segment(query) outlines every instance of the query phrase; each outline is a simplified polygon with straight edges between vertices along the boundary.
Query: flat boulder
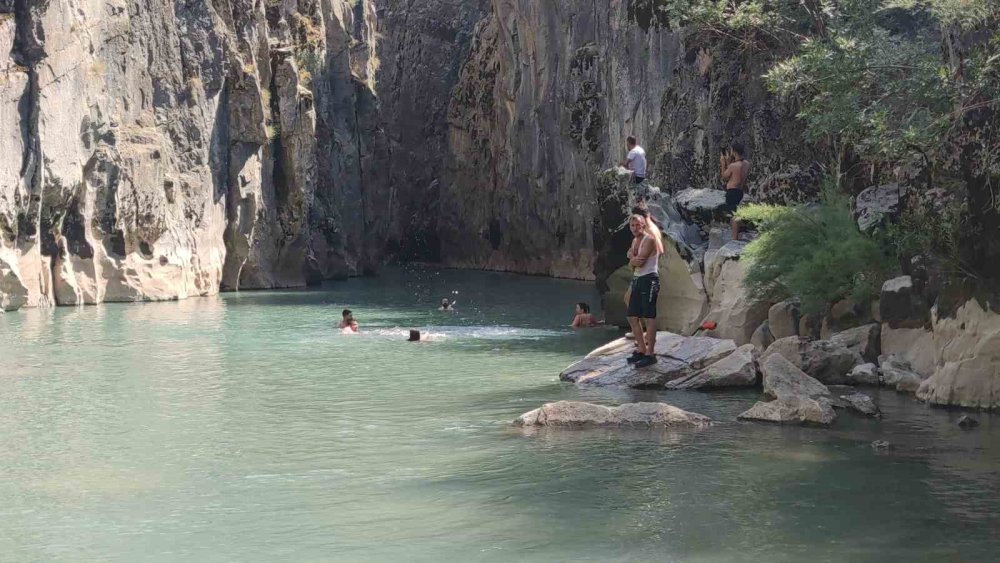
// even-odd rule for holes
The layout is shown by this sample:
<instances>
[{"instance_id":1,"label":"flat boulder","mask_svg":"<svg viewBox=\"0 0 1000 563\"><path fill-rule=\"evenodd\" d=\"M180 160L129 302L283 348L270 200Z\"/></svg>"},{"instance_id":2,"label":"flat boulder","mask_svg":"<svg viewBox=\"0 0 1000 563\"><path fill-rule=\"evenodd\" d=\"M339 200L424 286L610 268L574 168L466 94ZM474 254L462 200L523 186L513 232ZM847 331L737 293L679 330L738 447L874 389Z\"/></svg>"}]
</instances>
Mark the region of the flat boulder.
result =
<instances>
[{"instance_id":1,"label":"flat boulder","mask_svg":"<svg viewBox=\"0 0 1000 563\"><path fill-rule=\"evenodd\" d=\"M764 396L771 400L758 402L751 408L739 415L739 419L791 424L806 424L829 425L835 420L836 414L833 409L833 400L827 387L798 368L784 357L778 354L767 357L762 364L764 387Z\"/></svg>"},{"instance_id":2,"label":"flat boulder","mask_svg":"<svg viewBox=\"0 0 1000 563\"><path fill-rule=\"evenodd\" d=\"M628 426L633 425L667 427L705 427L711 424L711 419L703 415L686 411L677 407L664 403L645 402L624 404L616 407L609 407L582 402L570 401L559 401L552 403L548 403L537 409L525 413L514 421L515 426L528 427L575 427L598 426Z\"/></svg>"},{"instance_id":3,"label":"flat boulder","mask_svg":"<svg viewBox=\"0 0 1000 563\"><path fill-rule=\"evenodd\" d=\"M772 343L762 357L762 362L772 355L780 355L812 377L825 384L850 384L848 373L856 366L864 363L860 354L834 342L792 336L779 339Z\"/></svg>"},{"instance_id":4,"label":"flat boulder","mask_svg":"<svg viewBox=\"0 0 1000 563\"><path fill-rule=\"evenodd\" d=\"M831 425L837 417L830 404L812 399L794 398L796 399L779 400L768 402L759 402L737 417L742 420L751 420L787 424L798 424L805 425L812 424L826 426Z\"/></svg>"},{"instance_id":5,"label":"flat boulder","mask_svg":"<svg viewBox=\"0 0 1000 563\"><path fill-rule=\"evenodd\" d=\"M686 337L666 332L659 332L656 347L658 362L646 368L636 369L625 360L634 351L634 342L621 338L593 351L582 360L571 365L560 374L560 379L582 385L641 388L663 388L665 384L675 379L689 375L722 359L734 352L737 347L733 341L704 337Z\"/></svg>"},{"instance_id":6,"label":"flat boulder","mask_svg":"<svg viewBox=\"0 0 1000 563\"><path fill-rule=\"evenodd\" d=\"M678 207L686 214L693 219L705 221L709 220L713 211L725 204L725 192L719 189L689 188L676 193L675 200Z\"/></svg>"},{"instance_id":7,"label":"flat boulder","mask_svg":"<svg viewBox=\"0 0 1000 563\"><path fill-rule=\"evenodd\" d=\"M666 389L710 389L734 387L751 387L757 384L757 378L756 349L751 343L740 347L724 358L689 375L683 376L665 384Z\"/></svg>"},{"instance_id":8,"label":"flat boulder","mask_svg":"<svg viewBox=\"0 0 1000 563\"><path fill-rule=\"evenodd\" d=\"M876 362L881 352L881 325L877 323L872 323L839 332L827 339L832 343L837 344L857 353L867 362Z\"/></svg>"}]
</instances>

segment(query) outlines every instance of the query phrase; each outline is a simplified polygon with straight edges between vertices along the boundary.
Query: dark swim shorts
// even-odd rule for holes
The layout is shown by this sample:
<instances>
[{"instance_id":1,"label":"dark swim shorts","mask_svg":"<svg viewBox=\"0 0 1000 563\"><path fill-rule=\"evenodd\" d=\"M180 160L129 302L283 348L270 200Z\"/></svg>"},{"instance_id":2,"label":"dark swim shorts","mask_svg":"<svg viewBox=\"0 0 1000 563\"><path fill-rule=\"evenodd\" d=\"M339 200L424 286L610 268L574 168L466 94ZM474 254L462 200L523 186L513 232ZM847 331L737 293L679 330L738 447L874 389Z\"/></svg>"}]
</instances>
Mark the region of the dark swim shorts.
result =
<instances>
[{"instance_id":1,"label":"dark swim shorts","mask_svg":"<svg viewBox=\"0 0 1000 563\"><path fill-rule=\"evenodd\" d=\"M655 319L657 315L657 302L660 285L659 282L658 274L652 273L644 276L632 278L630 298L627 310L627 316L649 319Z\"/></svg>"},{"instance_id":2,"label":"dark swim shorts","mask_svg":"<svg viewBox=\"0 0 1000 563\"><path fill-rule=\"evenodd\" d=\"M738 206L744 197L744 190L737 188L725 189L725 204L718 209L728 213L735 213Z\"/></svg>"}]
</instances>

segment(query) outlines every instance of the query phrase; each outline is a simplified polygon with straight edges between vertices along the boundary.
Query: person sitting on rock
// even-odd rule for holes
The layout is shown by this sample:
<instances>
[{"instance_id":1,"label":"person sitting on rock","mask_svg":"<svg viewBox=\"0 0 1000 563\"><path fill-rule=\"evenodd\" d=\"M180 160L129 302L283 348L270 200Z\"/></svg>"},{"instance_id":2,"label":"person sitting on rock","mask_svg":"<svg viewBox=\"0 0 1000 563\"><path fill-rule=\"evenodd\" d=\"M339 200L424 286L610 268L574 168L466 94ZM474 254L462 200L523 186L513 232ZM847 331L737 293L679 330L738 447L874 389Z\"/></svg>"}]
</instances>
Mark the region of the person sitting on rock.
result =
<instances>
[{"instance_id":1,"label":"person sitting on rock","mask_svg":"<svg viewBox=\"0 0 1000 563\"><path fill-rule=\"evenodd\" d=\"M626 158L621 161L620 165L632 171L634 176L633 180L635 184L640 184L645 181L647 164L645 150L637 144L637 139L633 136L628 136L626 142L628 152Z\"/></svg>"},{"instance_id":2,"label":"person sitting on rock","mask_svg":"<svg viewBox=\"0 0 1000 563\"><path fill-rule=\"evenodd\" d=\"M588 328L598 326L599 322L594 317L591 313L589 305L585 302L580 302L576 304L574 320L570 326L575 329L578 328Z\"/></svg>"},{"instance_id":3,"label":"person sitting on rock","mask_svg":"<svg viewBox=\"0 0 1000 563\"><path fill-rule=\"evenodd\" d=\"M454 306L455 304L454 302L450 302L448 298L442 298L440 306L438 310L442 312L454 312L455 310Z\"/></svg>"},{"instance_id":4,"label":"person sitting on rock","mask_svg":"<svg viewBox=\"0 0 1000 563\"><path fill-rule=\"evenodd\" d=\"M720 156L720 170L726 196L726 203L720 208L729 215L731 220L731 240L738 240L739 232L743 223L734 217L735 213L738 206L743 199L747 177L751 166L750 162L744 158L744 146L737 142L732 144L730 149Z\"/></svg>"},{"instance_id":5,"label":"person sitting on rock","mask_svg":"<svg viewBox=\"0 0 1000 563\"><path fill-rule=\"evenodd\" d=\"M349 334L359 332L359 326L357 322L353 317L352 311L348 309L344 309L342 312L342 319L339 324L339 328L342 333Z\"/></svg>"},{"instance_id":6,"label":"person sitting on rock","mask_svg":"<svg viewBox=\"0 0 1000 563\"><path fill-rule=\"evenodd\" d=\"M638 249L635 245L628 253L629 263L633 268L633 277L630 289L630 297L627 312L628 320L635 338L637 351L626 360L641 369L657 363L655 355L657 303L659 289L658 260L663 251L663 240L655 240L648 230L647 221L642 215L636 214L629 219L629 226L632 233L639 240Z\"/></svg>"}]
</instances>

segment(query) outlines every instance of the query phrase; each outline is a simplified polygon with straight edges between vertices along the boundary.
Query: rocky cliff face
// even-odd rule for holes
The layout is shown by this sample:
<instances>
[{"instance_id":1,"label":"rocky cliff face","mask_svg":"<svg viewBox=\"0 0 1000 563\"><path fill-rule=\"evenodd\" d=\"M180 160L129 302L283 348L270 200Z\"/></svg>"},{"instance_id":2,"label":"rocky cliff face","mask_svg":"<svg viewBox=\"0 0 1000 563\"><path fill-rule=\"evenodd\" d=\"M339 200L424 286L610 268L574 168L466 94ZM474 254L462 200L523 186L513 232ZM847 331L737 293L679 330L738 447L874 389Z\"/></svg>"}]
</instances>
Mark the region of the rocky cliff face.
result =
<instances>
[{"instance_id":1,"label":"rocky cliff face","mask_svg":"<svg viewBox=\"0 0 1000 563\"><path fill-rule=\"evenodd\" d=\"M650 2L616 1L603 4L573 0L540 3L526 0L494 0L489 17L478 27L473 49L452 98L448 116L451 158L440 197L442 256L447 264L592 279L595 271L593 224L600 214L595 172L624 156L623 137L634 133L648 150L652 177L668 191L685 188L718 186L718 151L732 141L743 141L756 165L752 183L770 186L779 178L789 178L809 159L794 119L775 104L759 78L768 65L764 57L745 54L719 37L670 28L670 22L660 21Z\"/></svg>"},{"instance_id":2,"label":"rocky cliff face","mask_svg":"<svg viewBox=\"0 0 1000 563\"><path fill-rule=\"evenodd\" d=\"M325 0L216 0L196 3L165 0L6 0L0 3L0 141L7 156L0 169L0 268L7 300L39 305L180 298L217 292L220 288L260 288L300 285L314 279L349 275L371 267L374 243L388 231L377 180L365 191L365 174L379 176L378 155L386 146L378 131L373 94L375 9L371 1Z\"/></svg>"}]
</instances>

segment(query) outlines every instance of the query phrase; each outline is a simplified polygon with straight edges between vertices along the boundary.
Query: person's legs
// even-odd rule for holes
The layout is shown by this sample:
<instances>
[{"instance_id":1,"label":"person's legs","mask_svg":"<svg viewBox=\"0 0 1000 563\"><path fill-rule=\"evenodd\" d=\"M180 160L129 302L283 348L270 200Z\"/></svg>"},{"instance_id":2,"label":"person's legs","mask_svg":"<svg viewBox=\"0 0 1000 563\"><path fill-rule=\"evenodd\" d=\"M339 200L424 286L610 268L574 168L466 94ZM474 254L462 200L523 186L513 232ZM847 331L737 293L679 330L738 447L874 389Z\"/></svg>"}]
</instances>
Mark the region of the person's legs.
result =
<instances>
[{"instance_id":1,"label":"person's legs","mask_svg":"<svg viewBox=\"0 0 1000 563\"><path fill-rule=\"evenodd\" d=\"M734 216L731 220L731 240L738 240L739 233L741 228L741 222L737 219Z\"/></svg>"},{"instance_id":2,"label":"person's legs","mask_svg":"<svg viewBox=\"0 0 1000 563\"><path fill-rule=\"evenodd\" d=\"M638 317L629 316L628 320L635 338L636 347L639 353L643 355L647 355L647 348L643 331Z\"/></svg>"},{"instance_id":3,"label":"person's legs","mask_svg":"<svg viewBox=\"0 0 1000 563\"><path fill-rule=\"evenodd\" d=\"M656 319L654 318L646 318L643 319L645 326L644 338L646 346L646 355L653 356L655 355L655 349L657 328Z\"/></svg>"}]
</instances>

